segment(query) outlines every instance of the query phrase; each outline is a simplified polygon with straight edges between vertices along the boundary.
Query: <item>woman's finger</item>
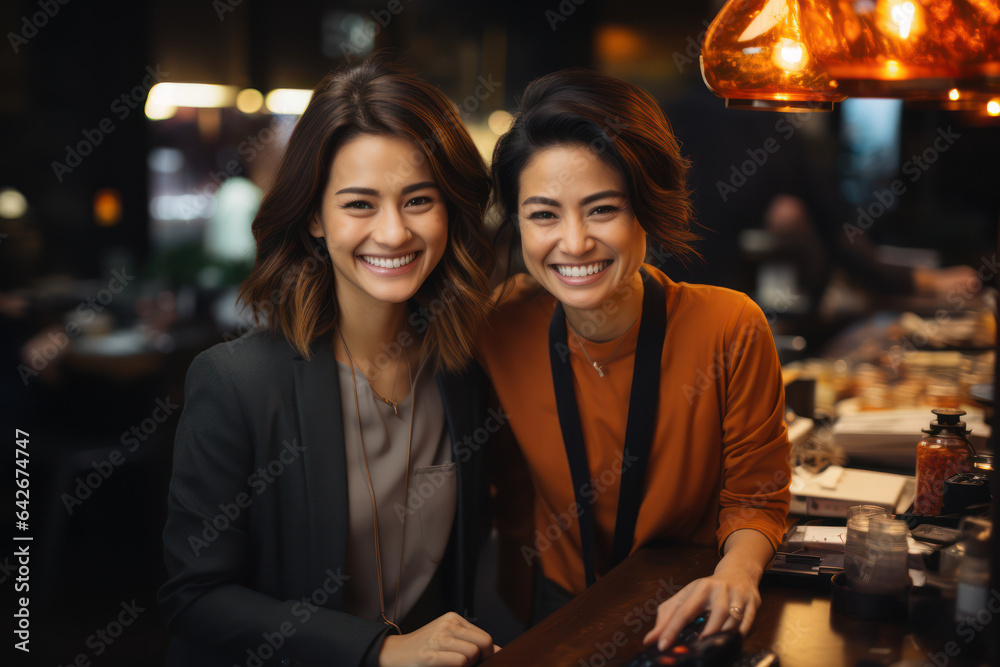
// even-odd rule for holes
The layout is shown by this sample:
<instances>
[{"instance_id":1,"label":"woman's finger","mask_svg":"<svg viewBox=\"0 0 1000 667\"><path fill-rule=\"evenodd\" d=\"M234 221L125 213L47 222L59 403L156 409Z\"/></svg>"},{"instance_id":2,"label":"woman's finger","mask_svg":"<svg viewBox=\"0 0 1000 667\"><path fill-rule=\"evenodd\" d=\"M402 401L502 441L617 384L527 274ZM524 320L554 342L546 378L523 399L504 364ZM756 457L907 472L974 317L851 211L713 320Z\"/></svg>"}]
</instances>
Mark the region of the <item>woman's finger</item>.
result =
<instances>
[{"instance_id":1,"label":"woman's finger","mask_svg":"<svg viewBox=\"0 0 1000 667\"><path fill-rule=\"evenodd\" d=\"M653 627L643 638L643 643L647 645L657 640L666 626L688 594L683 589L658 606L656 618Z\"/></svg>"},{"instance_id":2,"label":"woman's finger","mask_svg":"<svg viewBox=\"0 0 1000 667\"><path fill-rule=\"evenodd\" d=\"M451 634L455 637L476 646L479 658L483 659L492 655L494 651L494 645L491 636L486 632L460 616L456 615L456 619L450 629Z\"/></svg>"},{"instance_id":3,"label":"woman's finger","mask_svg":"<svg viewBox=\"0 0 1000 667\"><path fill-rule=\"evenodd\" d=\"M747 603L742 620L739 627L740 634L746 636L752 627L756 617L759 604L759 600L752 600Z\"/></svg>"},{"instance_id":4,"label":"woman's finger","mask_svg":"<svg viewBox=\"0 0 1000 667\"><path fill-rule=\"evenodd\" d=\"M450 635L439 635L436 642L437 654L446 657L448 653L460 655L465 661L458 663L463 665L468 664L473 664L482 657L478 646L463 639Z\"/></svg>"},{"instance_id":5,"label":"woman's finger","mask_svg":"<svg viewBox=\"0 0 1000 667\"><path fill-rule=\"evenodd\" d=\"M718 586L713 590L708 605L710 612L702 634L705 635L710 635L720 631L725 623L730 617L730 593L725 586Z\"/></svg>"},{"instance_id":6,"label":"woman's finger","mask_svg":"<svg viewBox=\"0 0 1000 667\"><path fill-rule=\"evenodd\" d=\"M657 644L659 649L663 650L674 642L682 629L701 614L707 607L710 591L704 586L700 586L698 591L690 596L679 608L667 624L661 633Z\"/></svg>"}]
</instances>

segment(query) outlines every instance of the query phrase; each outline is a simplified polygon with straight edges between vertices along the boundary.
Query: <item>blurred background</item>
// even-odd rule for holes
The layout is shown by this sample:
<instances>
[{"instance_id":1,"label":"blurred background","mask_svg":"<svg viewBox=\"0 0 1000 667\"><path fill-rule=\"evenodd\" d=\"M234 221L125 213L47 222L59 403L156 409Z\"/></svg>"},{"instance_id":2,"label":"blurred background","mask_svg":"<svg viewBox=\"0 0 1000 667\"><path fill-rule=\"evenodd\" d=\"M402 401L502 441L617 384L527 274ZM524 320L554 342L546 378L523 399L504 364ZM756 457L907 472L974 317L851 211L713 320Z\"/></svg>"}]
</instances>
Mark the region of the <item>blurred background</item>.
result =
<instances>
[{"instance_id":1,"label":"blurred background","mask_svg":"<svg viewBox=\"0 0 1000 667\"><path fill-rule=\"evenodd\" d=\"M965 406L981 420L990 414L994 363L999 189L1000 108L960 112L909 108L897 100L849 100L830 113L788 114L729 110L702 83L697 57L705 30L719 7L708 2L652 3L624 0L544 0L473 3L450 0L189 0L86 3L68 0L17 0L0 5L0 147L0 404L7 438L17 428L28 434L30 493L32 661L23 664L71 664L81 656L107 666L159 664L169 639L155 606L154 593L163 576L160 540L174 429L182 407L184 372L197 352L249 330L234 294L254 262L251 220L309 91L330 68L386 48L453 99L485 157L507 126L521 90L537 75L570 66L588 67L635 82L659 99L690 159L702 260L681 264L659 251L650 258L674 279L728 286L749 293L769 316L789 382L802 378L814 384L789 414L825 419L848 414L926 413L911 429L915 445L933 407ZM847 435L838 445L858 461L913 474L912 456L853 450ZM0 587L13 589L18 576L13 541L0 546ZM5 534L19 534L12 513L4 510ZM6 499L14 495L13 473L5 475Z\"/></svg>"}]
</instances>

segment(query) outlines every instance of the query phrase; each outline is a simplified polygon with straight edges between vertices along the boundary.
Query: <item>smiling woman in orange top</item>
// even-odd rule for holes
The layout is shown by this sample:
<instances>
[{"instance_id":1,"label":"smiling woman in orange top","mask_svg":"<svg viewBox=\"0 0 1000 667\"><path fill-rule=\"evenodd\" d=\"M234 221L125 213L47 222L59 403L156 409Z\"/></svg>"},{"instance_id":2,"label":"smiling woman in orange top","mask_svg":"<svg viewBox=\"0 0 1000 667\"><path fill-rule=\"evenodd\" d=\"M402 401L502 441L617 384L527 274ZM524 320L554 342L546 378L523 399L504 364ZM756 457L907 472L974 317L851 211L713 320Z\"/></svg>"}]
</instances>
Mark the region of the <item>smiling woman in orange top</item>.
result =
<instances>
[{"instance_id":1,"label":"smiling woman in orange top","mask_svg":"<svg viewBox=\"0 0 1000 667\"><path fill-rule=\"evenodd\" d=\"M482 341L480 358L508 414L535 489L533 540L521 548L525 559L541 566L540 591L536 591L536 619L579 592L637 548L664 539L718 544L721 558L712 576L691 583L660 606L656 623L645 639L667 645L687 622L708 610L707 634L722 628L749 631L760 602L758 582L782 535L787 512L789 472L780 367L765 316L747 295L718 287L676 283L644 260L650 243L680 256L691 254L691 208L685 182L687 164L666 118L649 94L625 82L584 70L563 70L530 83L511 128L494 151L493 176L503 227L530 274L515 276Z\"/></svg>"}]
</instances>

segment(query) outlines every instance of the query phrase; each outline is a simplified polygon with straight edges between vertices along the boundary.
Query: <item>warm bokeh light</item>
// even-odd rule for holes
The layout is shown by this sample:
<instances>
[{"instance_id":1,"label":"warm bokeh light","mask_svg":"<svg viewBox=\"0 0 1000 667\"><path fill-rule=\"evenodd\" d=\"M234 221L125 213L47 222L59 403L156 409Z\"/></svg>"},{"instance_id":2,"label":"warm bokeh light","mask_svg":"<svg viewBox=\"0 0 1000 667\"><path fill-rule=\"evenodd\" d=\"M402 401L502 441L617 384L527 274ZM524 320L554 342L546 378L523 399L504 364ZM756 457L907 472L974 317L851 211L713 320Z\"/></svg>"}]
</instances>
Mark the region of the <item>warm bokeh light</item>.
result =
<instances>
[{"instance_id":1,"label":"warm bokeh light","mask_svg":"<svg viewBox=\"0 0 1000 667\"><path fill-rule=\"evenodd\" d=\"M906 39L910 34L910 30L914 20L916 9L912 2L907 1L892 6L890 12L893 21L896 25L896 28L900 37Z\"/></svg>"},{"instance_id":2,"label":"warm bokeh light","mask_svg":"<svg viewBox=\"0 0 1000 667\"><path fill-rule=\"evenodd\" d=\"M827 72L818 66L807 41L802 37L799 4L798 0L729 0L708 28L702 47L702 75L708 87L730 107L764 109L776 111L820 111L832 109L833 103L845 99Z\"/></svg>"},{"instance_id":3,"label":"warm bokeh light","mask_svg":"<svg viewBox=\"0 0 1000 667\"><path fill-rule=\"evenodd\" d=\"M122 214L122 206L121 195L118 190L111 188L105 188L100 190L95 194L93 206L95 222L101 226L114 226L121 220Z\"/></svg>"},{"instance_id":4,"label":"warm bokeh light","mask_svg":"<svg viewBox=\"0 0 1000 667\"><path fill-rule=\"evenodd\" d=\"M643 37L633 28L622 25L612 24L603 26L599 29L595 38L595 45L598 57L603 61L611 65L635 62L643 58L648 49Z\"/></svg>"},{"instance_id":5,"label":"warm bokeh light","mask_svg":"<svg viewBox=\"0 0 1000 667\"><path fill-rule=\"evenodd\" d=\"M19 219L25 215L28 207L26 198L17 190L13 188L0 189L0 218L13 219Z\"/></svg>"},{"instance_id":6,"label":"warm bokeh light","mask_svg":"<svg viewBox=\"0 0 1000 667\"><path fill-rule=\"evenodd\" d=\"M796 72L802 69L806 63L805 52L805 48L801 43L788 39L782 39L774 48L774 61L778 66L787 71Z\"/></svg>"},{"instance_id":7,"label":"warm bokeh light","mask_svg":"<svg viewBox=\"0 0 1000 667\"><path fill-rule=\"evenodd\" d=\"M177 112L177 106L162 106L152 103L148 97L145 106L145 114L149 120L165 120L173 117Z\"/></svg>"},{"instance_id":8,"label":"warm bokeh light","mask_svg":"<svg viewBox=\"0 0 1000 667\"><path fill-rule=\"evenodd\" d=\"M236 99L236 87L211 84L183 83L164 82L157 84L150 90L147 103L159 107L180 107L213 108L232 106Z\"/></svg>"},{"instance_id":9,"label":"warm bokeh light","mask_svg":"<svg viewBox=\"0 0 1000 667\"><path fill-rule=\"evenodd\" d=\"M943 2L928 0L869 0L853 2L831 2L827 0L799 0L801 6L802 31L811 56L840 84L840 90L850 96L899 98L911 101L946 101L957 80L963 82L960 98L964 100L968 94L990 89L989 77L1000 73L1000 64L997 60L1000 49L1000 2L996 0L950 0Z\"/></svg>"},{"instance_id":10,"label":"warm bokeh light","mask_svg":"<svg viewBox=\"0 0 1000 667\"><path fill-rule=\"evenodd\" d=\"M488 120L488 126L495 134L500 135L504 134L509 129L513 119L512 115L508 112L504 110L496 110L489 115Z\"/></svg>"},{"instance_id":11,"label":"warm bokeh light","mask_svg":"<svg viewBox=\"0 0 1000 667\"><path fill-rule=\"evenodd\" d=\"M959 89L954 88L949 91L948 96L950 100L955 101L959 100L960 96Z\"/></svg>"},{"instance_id":12,"label":"warm bokeh light","mask_svg":"<svg viewBox=\"0 0 1000 667\"><path fill-rule=\"evenodd\" d=\"M265 105L269 111L276 114L301 115L307 107L312 94L312 90L302 89L275 89L268 93L265 99Z\"/></svg>"},{"instance_id":13,"label":"warm bokeh light","mask_svg":"<svg viewBox=\"0 0 1000 667\"><path fill-rule=\"evenodd\" d=\"M1000 116L1000 100L995 99L989 101L986 106L988 114L992 116Z\"/></svg>"},{"instance_id":14,"label":"warm bokeh light","mask_svg":"<svg viewBox=\"0 0 1000 667\"><path fill-rule=\"evenodd\" d=\"M256 113L263 107L264 99L263 95L259 90L248 88L240 91L236 97L236 103L237 109L243 113L248 114Z\"/></svg>"}]
</instances>

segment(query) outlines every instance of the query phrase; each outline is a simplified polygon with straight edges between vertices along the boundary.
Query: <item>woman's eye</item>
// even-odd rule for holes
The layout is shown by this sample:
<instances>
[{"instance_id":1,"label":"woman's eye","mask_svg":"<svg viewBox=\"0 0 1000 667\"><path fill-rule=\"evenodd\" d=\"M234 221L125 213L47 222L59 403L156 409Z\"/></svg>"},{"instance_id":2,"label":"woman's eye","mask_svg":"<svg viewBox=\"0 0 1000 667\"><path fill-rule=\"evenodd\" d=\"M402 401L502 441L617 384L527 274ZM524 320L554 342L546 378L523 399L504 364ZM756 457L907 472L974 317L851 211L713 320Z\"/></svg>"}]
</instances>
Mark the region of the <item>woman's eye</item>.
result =
<instances>
[{"instance_id":1,"label":"woman's eye","mask_svg":"<svg viewBox=\"0 0 1000 667\"><path fill-rule=\"evenodd\" d=\"M356 200L341 206L341 208L346 209L354 209L361 210L375 208L368 201L362 200Z\"/></svg>"},{"instance_id":2,"label":"woman's eye","mask_svg":"<svg viewBox=\"0 0 1000 667\"><path fill-rule=\"evenodd\" d=\"M613 213L619 210L619 208L615 206L611 205L603 205L595 208L591 211L590 215L605 215Z\"/></svg>"},{"instance_id":3,"label":"woman's eye","mask_svg":"<svg viewBox=\"0 0 1000 667\"><path fill-rule=\"evenodd\" d=\"M421 206L429 204L433 201L430 197L421 196L412 198L406 202L405 206Z\"/></svg>"},{"instance_id":4,"label":"woman's eye","mask_svg":"<svg viewBox=\"0 0 1000 667\"><path fill-rule=\"evenodd\" d=\"M529 214L528 218L532 220L554 220L556 217L554 213L550 211L541 210L543 211L536 211Z\"/></svg>"}]
</instances>

